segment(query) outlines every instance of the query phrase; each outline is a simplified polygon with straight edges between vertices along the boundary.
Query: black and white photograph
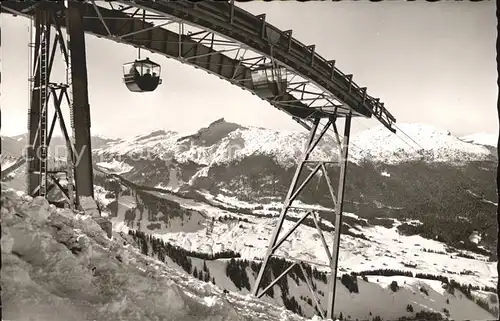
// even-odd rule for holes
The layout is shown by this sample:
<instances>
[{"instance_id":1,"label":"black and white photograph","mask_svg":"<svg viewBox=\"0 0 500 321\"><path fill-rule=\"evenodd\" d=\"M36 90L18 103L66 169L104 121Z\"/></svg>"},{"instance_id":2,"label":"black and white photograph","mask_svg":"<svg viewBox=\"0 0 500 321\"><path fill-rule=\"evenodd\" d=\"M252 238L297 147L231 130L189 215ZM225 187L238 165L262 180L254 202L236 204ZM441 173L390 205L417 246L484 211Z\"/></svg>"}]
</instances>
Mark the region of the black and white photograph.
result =
<instances>
[{"instance_id":1,"label":"black and white photograph","mask_svg":"<svg viewBox=\"0 0 500 321\"><path fill-rule=\"evenodd\" d=\"M1 321L393 321L498 320L500 210L498 75L497 52L497 3L493 1L426 0L260 1L209 0L95 1L12 1L0 2L1 219Z\"/></svg>"}]
</instances>

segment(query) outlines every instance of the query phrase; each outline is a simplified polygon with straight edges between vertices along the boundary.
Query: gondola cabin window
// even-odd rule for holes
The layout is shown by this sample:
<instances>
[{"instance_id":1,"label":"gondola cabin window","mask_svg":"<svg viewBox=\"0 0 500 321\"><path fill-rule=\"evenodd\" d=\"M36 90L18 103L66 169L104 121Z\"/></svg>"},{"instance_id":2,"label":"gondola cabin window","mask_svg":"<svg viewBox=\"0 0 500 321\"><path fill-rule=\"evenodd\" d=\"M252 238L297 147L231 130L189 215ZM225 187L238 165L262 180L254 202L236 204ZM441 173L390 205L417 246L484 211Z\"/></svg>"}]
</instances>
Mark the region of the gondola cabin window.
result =
<instances>
[{"instance_id":1,"label":"gondola cabin window","mask_svg":"<svg viewBox=\"0 0 500 321\"><path fill-rule=\"evenodd\" d=\"M123 73L124 77L123 79L128 89L133 92L150 92L155 90L162 81L160 77L161 73L161 69L160 65L152 61L148 58L141 60L136 60L133 62L127 63L123 65Z\"/></svg>"},{"instance_id":2,"label":"gondola cabin window","mask_svg":"<svg viewBox=\"0 0 500 321\"><path fill-rule=\"evenodd\" d=\"M253 70L251 74L254 92L261 97L266 98L270 98L280 96L285 92L287 84L286 74L286 70L283 68L274 68L271 64L267 64Z\"/></svg>"}]
</instances>

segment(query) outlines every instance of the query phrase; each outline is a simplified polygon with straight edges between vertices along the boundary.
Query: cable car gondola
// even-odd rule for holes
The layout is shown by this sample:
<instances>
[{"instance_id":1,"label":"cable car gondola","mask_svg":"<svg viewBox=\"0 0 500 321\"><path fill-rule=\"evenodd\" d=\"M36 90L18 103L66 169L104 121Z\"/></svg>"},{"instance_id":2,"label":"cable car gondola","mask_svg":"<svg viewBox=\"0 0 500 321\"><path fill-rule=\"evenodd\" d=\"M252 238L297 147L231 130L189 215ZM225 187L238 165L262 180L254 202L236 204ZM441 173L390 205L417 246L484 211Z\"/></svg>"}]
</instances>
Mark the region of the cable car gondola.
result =
<instances>
[{"instance_id":1,"label":"cable car gondola","mask_svg":"<svg viewBox=\"0 0 500 321\"><path fill-rule=\"evenodd\" d=\"M261 97L266 98L270 98L278 96L285 92L287 85L286 72L286 68L273 68L272 64L268 63L270 64L265 64L255 69L251 72L252 81L255 93Z\"/></svg>"},{"instance_id":2,"label":"cable car gondola","mask_svg":"<svg viewBox=\"0 0 500 321\"><path fill-rule=\"evenodd\" d=\"M155 90L162 81L160 78L161 66L147 58L142 60L136 60L133 62L127 63L123 65L123 71L124 77L123 79L128 89L133 92L150 92Z\"/></svg>"}]
</instances>

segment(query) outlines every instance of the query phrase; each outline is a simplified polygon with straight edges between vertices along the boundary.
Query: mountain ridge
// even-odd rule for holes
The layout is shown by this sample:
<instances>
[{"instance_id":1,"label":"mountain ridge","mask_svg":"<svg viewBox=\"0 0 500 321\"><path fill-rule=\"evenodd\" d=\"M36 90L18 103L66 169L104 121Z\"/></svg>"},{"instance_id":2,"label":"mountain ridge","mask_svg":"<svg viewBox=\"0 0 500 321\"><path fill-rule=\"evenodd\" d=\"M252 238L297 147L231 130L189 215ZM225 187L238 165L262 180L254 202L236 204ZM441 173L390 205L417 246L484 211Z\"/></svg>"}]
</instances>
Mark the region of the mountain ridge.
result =
<instances>
[{"instance_id":1,"label":"mountain ridge","mask_svg":"<svg viewBox=\"0 0 500 321\"><path fill-rule=\"evenodd\" d=\"M161 157L165 154L175 154L180 162L192 161L202 164L229 162L241 154L247 156L254 153L271 154L284 166L293 166L294 161L302 150L303 146L295 142L305 140L307 133L290 131L278 131L253 127L245 127L220 119L192 135L181 136L177 133L170 131L161 137L155 134L155 138L149 141L142 139L138 142L132 139L113 144L112 148L103 149L97 153L113 153L126 154L130 152L140 153L143 149L148 149ZM489 147L493 146L468 142L453 135L448 131L433 126L418 124L402 124L397 127L404 129L404 134L395 135L386 130L382 125L355 134L351 139L349 160L359 163L367 160L386 164L406 162L414 160L424 160L434 162L459 162L470 159L483 160L495 157ZM320 143L318 156L328 160L337 145L332 136L327 136L324 143ZM215 152L216 146L235 151L233 155L225 156L219 155L219 159L203 159L203 155ZM216 132L224 125L228 127L223 134ZM204 136L203 143L194 138ZM226 139L221 138L226 133ZM405 135L411 136L409 140ZM196 152L191 151L195 148Z\"/></svg>"}]
</instances>

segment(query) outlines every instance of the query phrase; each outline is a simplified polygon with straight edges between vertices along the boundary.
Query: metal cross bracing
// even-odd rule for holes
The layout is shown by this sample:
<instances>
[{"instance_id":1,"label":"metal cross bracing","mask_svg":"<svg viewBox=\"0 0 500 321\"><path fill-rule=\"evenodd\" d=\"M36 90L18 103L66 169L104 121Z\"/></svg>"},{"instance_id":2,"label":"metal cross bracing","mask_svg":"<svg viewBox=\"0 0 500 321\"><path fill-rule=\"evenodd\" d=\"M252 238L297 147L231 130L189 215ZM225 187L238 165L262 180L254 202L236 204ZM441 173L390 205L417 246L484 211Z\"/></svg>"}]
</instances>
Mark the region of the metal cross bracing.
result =
<instances>
[{"instance_id":1,"label":"metal cross bracing","mask_svg":"<svg viewBox=\"0 0 500 321\"><path fill-rule=\"evenodd\" d=\"M29 140L26 158L28 169L28 195L47 197L49 192L56 186L60 189L69 207L73 208L79 204L76 193L85 196L94 196L88 192L89 178L76 180L74 176L85 157L85 150L90 147L89 141L82 137L75 119L75 110L73 102L72 81L72 76L75 72L71 67L72 56L70 54L71 50L66 45L60 22L65 9L58 6L51 6L42 2L35 9L34 22L31 26L31 35L34 30L34 42L30 43L30 61L33 66L33 70L30 69L30 92L31 96L28 122ZM53 168L49 168L48 159L48 151L57 120L64 138L66 150L65 155L67 159L59 165L56 159ZM66 79L64 83L56 83L51 81L54 62L57 55L58 48L66 67ZM72 138L66 126L62 110L64 101L70 112L71 125L73 132ZM52 101L53 109L53 115L49 129L48 124L50 101ZM65 189L60 182L61 177L68 183ZM74 41L73 46L78 45L78 41ZM79 142L83 148L78 146L75 142ZM81 107L77 112L82 115ZM88 132L88 128L83 128Z\"/></svg>"},{"instance_id":2,"label":"metal cross bracing","mask_svg":"<svg viewBox=\"0 0 500 321\"><path fill-rule=\"evenodd\" d=\"M336 122L340 119L333 116L328 119L319 132L321 118L314 119L304 151L299 161L293 177L280 214L264 257L263 262L252 291L254 296L261 297L297 264L303 272L318 310L323 318L333 318L335 296L337 268L340 239L340 229L342 225L342 215L349 140L351 124L351 115L341 118L345 120L343 138L339 135ZM328 292L327 311L325 312L320 304L316 293L310 285L307 274L303 270L302 263L296 257L294 263L268 285L262 284L264 274L268 266L269 260L279 248L301 224L301 223L311 215L328 258L331 273L328 285ZM335 229L333 242L331 251L320 227L316 213L310 209L303 209L306 211L290 230L285 232L282 227L290 209L301 209L299 206L293 206L294 202L311 180L320 171L327 184L332 203L330 213L335 215L334 225ZM322 161L311 159L311 155L329 129L333 129L337 142L337 146L338 156L335 161ZM329 176L327 166L340 166L337 189L336 190ZM299 179L302 174L306 174L306 168L310 169L309 173L299 185Z\"/></svg>"},{"instance_id":3,"label":"metal cross bracing","mask_svg":"<svg viewBox=\"0 0 500 321\"><path fill-rule=\"evenodd\" d=\"M174 2L162 1L157 1L153 3L140 3L141 7L163 15L169 15L177 18L181 17L190 24L195 24L200 28L214 32L228 41L247 45L247 47L268 57L278 58L279 63L295 73L299 74L310 83L329 96L339 101L339 96L346 110L336 110L336 115L350 113L354 116L368 116L372 114L390 130L394 130L391 125L395 119L385 108L380 101L368 95L365 88L361 88L353 82L353 75L346 75L336 68L334 60L328 61L315 53L315 45L305 46L292 37L292 30L281 31L265 21L265 14L256 16L234 6L234 2L203 2L194 4L188 1L178 1ZM325 89L324 82L331 82L336 84L329 90ZM317 72L316 68L321 69L321 73ZM339 94L333 95L333 90ZM299 56L301 61L296 61ZM313 77L315 73L317 77Z\"/></svg>"},{"instance_id":4,"label":"metal cross bracing","mask_svg":"<svg viewBox=\"0 0 500 321\"><path fill-rule=\"evenodd\" d=\"M49 22L52 17L50 12L39 10L35 18L35 43L30 43L30 47L34 52L34 70L35 76L29 78L32 96L31 107L29 115L29 129L30 143L28 147L28 186L30 195L47 197L48 192L55 187L59 187L70 206L74 204L72 200L72 167L65 163L62 168L49 168L48 159L48 150L57 120L68 144L72 146L69 139L61 108L63 97L69 98L67 91L68 85L51 83L49 80L57 48L62 35L61 30L57 30L53 41L51 41L51 28ZM54 113L49 130L48 126L49 107L52 99L54 109ZM65 175L68 191L60 185L59 180L61 174ZM35 122L38 117L38 123Z\"/></svg>"}]
</instances>

